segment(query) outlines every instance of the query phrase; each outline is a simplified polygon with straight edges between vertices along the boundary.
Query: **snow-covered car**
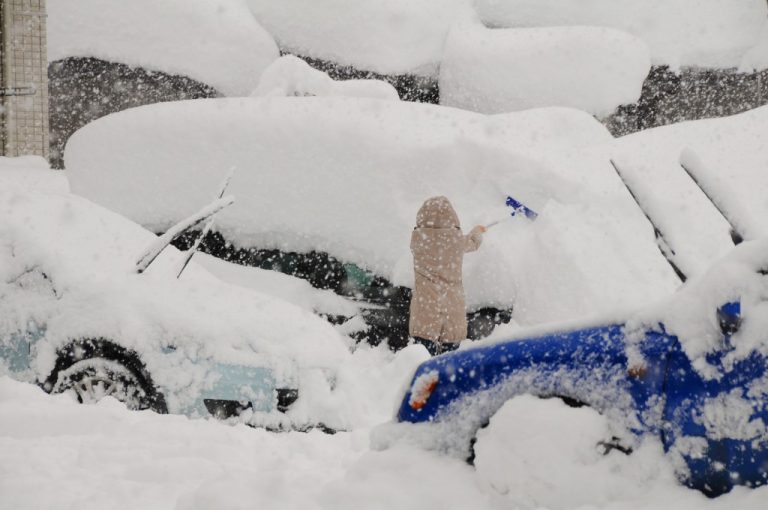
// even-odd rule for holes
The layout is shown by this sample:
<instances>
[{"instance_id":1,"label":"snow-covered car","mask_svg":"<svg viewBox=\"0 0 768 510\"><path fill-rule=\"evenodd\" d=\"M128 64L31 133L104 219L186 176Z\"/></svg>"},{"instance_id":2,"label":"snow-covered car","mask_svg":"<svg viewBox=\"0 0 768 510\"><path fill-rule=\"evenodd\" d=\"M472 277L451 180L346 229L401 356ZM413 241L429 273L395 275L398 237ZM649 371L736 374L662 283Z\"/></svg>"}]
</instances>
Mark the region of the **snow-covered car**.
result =
<instances>
[{"instance_id":1,"label":"snow-covered car","mask_svg":"<svg viewBox=\"0 0 768 510\"><path fill-rule=\"evenodd\" d=\"M135 264L146 248L157 244L158 237L128 220L69 193L3 189L0 198L0 369L19 379L38 383L49 392L70 392L81 402L96 401L109 394L132 408L200 416L230 417L236 415L249 424L278 428L304 428L320 424L338 429L331 412L323 412L323 398L311 395L331 395L335 368L349 356L348 340L324 320L283 300L222 282L192 261L180 277L176 278L187 257L170 246L140 275Z\"/></svg>"},{"instance_id":2,"label":"snow-covered car","mask_svg":"<svg viewBox=\"0 0 768 510\"><path fill-rule=\"evenodd\" d=\"M446 195L456 208L463 230L509 217L506 199L510 195L541 214L534 223L522 217L500 222L485 235L482 248L465 259L464 274L470 338L482 338L512 316L520 325L570 318L619 306L636 307L675 285L675 278L659 255L645 221L609 165L610 133L590 115L572 109L546 109L491 116L431 105L353 97L252 97L166 103L127 110L95 121L74 134L67 146L66 167L73 191L115 211L159 234L188 214L187 204L204 202L231 167L236 168L229 188L239 201L216 217L216 228L205 242L205 250L226 260L292 274L360 303L369 329L362 333L371 343L386 339L392 347L405 345L413 266L409 242L419 207L430 196ZM549 278L553 270L563 277Z\"/></svg>"},{"instance_id":3,"label":"snow-covered car","mask_svg":"<svg viewBox=\"0 0 768 510\"><path fill-rule=\"evenodd\" d=\"M659 305L634 314L522 333L511 339L462 350L428 360L419 366L398 410L397 421L410 423L433 441L436 448L471 457L474 436L509 399L522 394L561 399L573 406L587 405L608 417L617 434L602 444L607 449L618 448L627 453L648 435L660 439L682 482L711 496L730 491L734 485L757 486L768 483L768 252L768 239L743 243L702 276L686 283L679 291Z\"/></svg>"}]
</instances>

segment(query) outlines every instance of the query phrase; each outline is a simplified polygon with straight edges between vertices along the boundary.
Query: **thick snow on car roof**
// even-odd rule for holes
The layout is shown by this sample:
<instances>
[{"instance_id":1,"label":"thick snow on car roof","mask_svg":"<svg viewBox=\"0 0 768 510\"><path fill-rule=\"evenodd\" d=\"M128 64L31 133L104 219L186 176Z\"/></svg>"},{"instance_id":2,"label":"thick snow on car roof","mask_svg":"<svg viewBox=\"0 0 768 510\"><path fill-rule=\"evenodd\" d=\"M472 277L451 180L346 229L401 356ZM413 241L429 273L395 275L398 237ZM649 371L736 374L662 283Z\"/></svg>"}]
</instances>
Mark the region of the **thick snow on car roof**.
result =
<instances>
[{"instance_id":1,"label":"thick snow on car roof","mask_svg":"<svg viewBox=\"0 0 768 510\"><path fill-rule=\"evenodd\" d=\"M476 8L484 24L495 27L598 26L614 28L628 32L644 40L650 46L653 63L658 65L732 68L739 66L746 52L757 44L760 31L767 23L768 7L763 0L503 0L476 0Z\"/></svg>"},{"instance_id":2,"label":"thick snow on car roof","mask_svg":"<svg viewBox=\"0 0 768 510\"><path fill-rule=\"evenodd\" d=\"M349 355L346 341L324 320L279 299L223 283L192 263L179 281L176 276L182 255L170 246L144 274L136 274L134 266L139 255L156 237L141 227L80 197L61 192L38 192L4 189L0 193L0 290L0 333L6 335L28 326L27 321L32 320L47 327L46 338L54 346L79 338L111 338L138 352L158 353L162 347L175 346L193 356L210 357L217 362L269 366L279 372L299 366L336 366ZM50 299L21 299L25 286L17 283L32 271L44 274L50 286ZM46 375L55 360L53 352L38 353L36 370Z\"/></svg>"},{"instance_id":3,"label":"thick snow on car roof","mask_svg":"<svg viewBox=\"0 0 768 510\"><path fill-rule=\"evenodd\" d=\"M450 30L446 43L439 78L441 104L486 113L506 112L546 106L563 106L577 108L599 116L607 116L620 105L634 103L640 96L643 83L650 69L651 63L647 46L642 40L622 31L601 27L564 27L489 29L478 23L459 25Z\"/></svg>"},{"instance_id":4,"label":"thick snow on car roof","mask_svg":"<svg viewBox=\"0 0 768 510\"><path fill-rule=\"evenodd\" d=\"M246 95L256 86L261 72L280 55L274 40L254 19L243 0L132 0L128 2L117 0L58 0L47 3L48 57L51 62L69 57L92 57L172 74L181 74L212 86L226 95Z\"/></svg>"},{"instance_id":5,"label":"thick snow on car roof","mask_svg":"<svg viewBox=\"0 0 768 510\"><path fill-rule=\"evenodd\" d=\"M69 140L65 162L73 191L103 204L159 232L188 213L190 204L205 203L231 166L237 167L229 190L239 201L217 218L217 228L235 245L303 252L318 250L369 269L397 284L412 286L412 267L409 240L419 206L427 197L444 194L453 201L464 229L510 216L504 200L510 194L540 213L533 224L524 218L507 219L490 230L480 251L466 257L465 280L469 307L515 305L516 320L527 323L578 317L591 311L635 306L675 287L675 278L658 253L651 230L613 172L605 146L612 140L606 129L586 113L567 109L549 109L490 116L437 106L356 98L252 98L191 101L140 107L103 118L81 129Z\"/></svg>"}]
</instances>

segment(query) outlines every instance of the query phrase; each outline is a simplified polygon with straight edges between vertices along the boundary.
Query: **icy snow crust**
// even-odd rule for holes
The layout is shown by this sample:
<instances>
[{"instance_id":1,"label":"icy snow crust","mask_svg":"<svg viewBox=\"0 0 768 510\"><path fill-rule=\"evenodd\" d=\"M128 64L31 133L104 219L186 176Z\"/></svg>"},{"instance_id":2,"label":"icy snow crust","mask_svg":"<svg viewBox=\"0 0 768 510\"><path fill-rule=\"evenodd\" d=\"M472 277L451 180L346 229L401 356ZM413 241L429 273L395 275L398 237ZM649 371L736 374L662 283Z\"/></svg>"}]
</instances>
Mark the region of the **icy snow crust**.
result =
<instances>
[{"instance_id":1,"label":"icy snow crust","mask_svg":"<svg viewBox=\"0 0 768 510\"><path fill-rule=\"evenodd\" d=\"M128 2L117 0L54 0L47 4L48 58L50 62L70 57L94 57L106 60L189 77L212 86L225 95L248 95L257 84L261 72L280 55L273 39L254 19L243 0L132 0Z\"/></svg>"},{"instance_id":2,"label":"icy snow crust","mask_svg":"<svg viewBox=\"0 0 768 510\"><path fill-rule=\"evenodd\" d=\"M495 27L593 26L610 27L630 33L645 41L650 48L653 63L672 67L691 66L729 68L739 67L744 54L757 44L761 28L765 25L768 7L763 0L515 0L476 0L475 5L484 24Z\"/></svg>"},{"instance_id":3,"label":"icy snow crust","mask_svg":"<svg viewBox=\"0 0 768 510\"><path fill-rule=\"evenodd\" d=\"M449 33L439 74L440 103L483 113L498 113L548 106L560 106L577 108L599 116L607 116L622 104L634 103L640 96L642 85L650 69L650 59L645 42L622 31L597 27L567 27L488 29L479 24L455 26Z\"/></svg>"},{"instance_id":4,"label":"icy snow crust","mask_svg":"<svg viewBox=\"0 0 768 510\"><path fill-rule=\"evenodd\" d=\"M295 411L301 419L312 413L329 413L343 422L346 418L336 404L323 408L333 396L312 396L329 384L314 369L333 373L349 356L348 341L320 318L276 298L223 283L192 262L180 280L175 279L183 255L170 246L143 275L135 274L136 257L157 237L128 220L65 192L39 192L3 188L0 192L0 320L0 338L6 340L18 332L40 329L45 336L36 343L32 377L44 381L54 367L57 349L76 339L105 337L139 353L156 384L171 391L166 395L170 412L185 412L203 389L211 387L216 376L208 370L214 362L272 368L278 383L294 387L313 382Z\"/></svg>"},{"instance_id":5,"label":"icy snow crust","mask_svg":"<svg viewBox=\"0 0 768 510\"><path fill-rule=\"evenodd\" d=\"M465 284L469 308L515 306L516 320L523 325L566 319L643 304L676 288L675 277L657 251L650 227L629 198L609 163L610 134L589 115L570 109L546 109L490 117L444 107L355 98L255 98L190 101L141 107L102 118L78 131L69 141L65 157L73 191L105 205L159 233L206 201L231 166L237 168L228 192L237 196L237 203L217 217L217 228L235 245L303 252L318 250L373 271L396 284L413 285L409 238L419 206L427 197L444 194L453 201L464 228L510 217L504 202L508 193L540 213L535 223L521 217L505 220L490 229L480 250L465 258Z\"/></svg>"}]
</instances>

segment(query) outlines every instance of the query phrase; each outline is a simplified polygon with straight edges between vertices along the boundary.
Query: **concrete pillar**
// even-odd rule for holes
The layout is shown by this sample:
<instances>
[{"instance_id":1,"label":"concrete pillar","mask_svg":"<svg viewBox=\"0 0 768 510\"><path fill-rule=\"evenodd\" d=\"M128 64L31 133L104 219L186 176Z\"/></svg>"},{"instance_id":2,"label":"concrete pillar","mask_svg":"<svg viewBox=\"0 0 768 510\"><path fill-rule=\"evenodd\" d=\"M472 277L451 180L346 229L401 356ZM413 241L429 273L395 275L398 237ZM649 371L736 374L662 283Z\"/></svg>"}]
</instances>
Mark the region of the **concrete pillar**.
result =
<instances>
[{"instance_id":1,"label":"concrete pillar","mask_svg":"<svg viewBox=\"0 0 768 510\"><path fill-rule=\"evenodd\" d=\"M45 0L0 0L0 27L1 31L0 56L0 156L38 155L47 158L49 149L48 117L47 42Z\"/></svg>"}]
</instances>

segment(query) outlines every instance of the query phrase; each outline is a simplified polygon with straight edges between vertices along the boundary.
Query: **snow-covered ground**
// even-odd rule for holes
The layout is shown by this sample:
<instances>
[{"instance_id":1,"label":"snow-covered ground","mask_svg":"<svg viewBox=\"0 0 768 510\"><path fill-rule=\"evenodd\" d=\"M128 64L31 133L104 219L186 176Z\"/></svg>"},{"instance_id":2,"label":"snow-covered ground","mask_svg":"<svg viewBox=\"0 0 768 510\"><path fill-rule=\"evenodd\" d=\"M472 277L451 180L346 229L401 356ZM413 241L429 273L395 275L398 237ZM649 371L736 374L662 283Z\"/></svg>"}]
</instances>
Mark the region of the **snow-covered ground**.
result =
<instances>
[{"instance_id":1,"label":"snow-covered ground","mask_svg":"<svg viewBox=\"0 0 768 510\"><path fill-rule=\"evenodd\" d=\"M768 489L738 489L713 501L676 483L659 444L650 440L629 457L615 451L603 458L593 446L606 430L603 418L588 409L572 409L557 401L544 401L523 397L510 401L479 436L475 469L460 460L404 445L377 452L369 449L369 426L329 436L320 432L277 434L240 425L230 426L211 420L192 420L179 416L127 411L120 403L109 398L95 406L80 406L67 396L50 396L35 387L0 376L0 509L147 509L206 510L213 508L242 509L415 509L570 509L633 510L667 508L678 510L763 510ZM355 362L380 374L382 366L391 370L387 377L376 380L381 392L367 410L372 411L370 423L386 418L394 402L392 389L409 376L413 365L398 359L414 355L406 350L395 356L379 351Z\"/></svg>"}]
</instances>

